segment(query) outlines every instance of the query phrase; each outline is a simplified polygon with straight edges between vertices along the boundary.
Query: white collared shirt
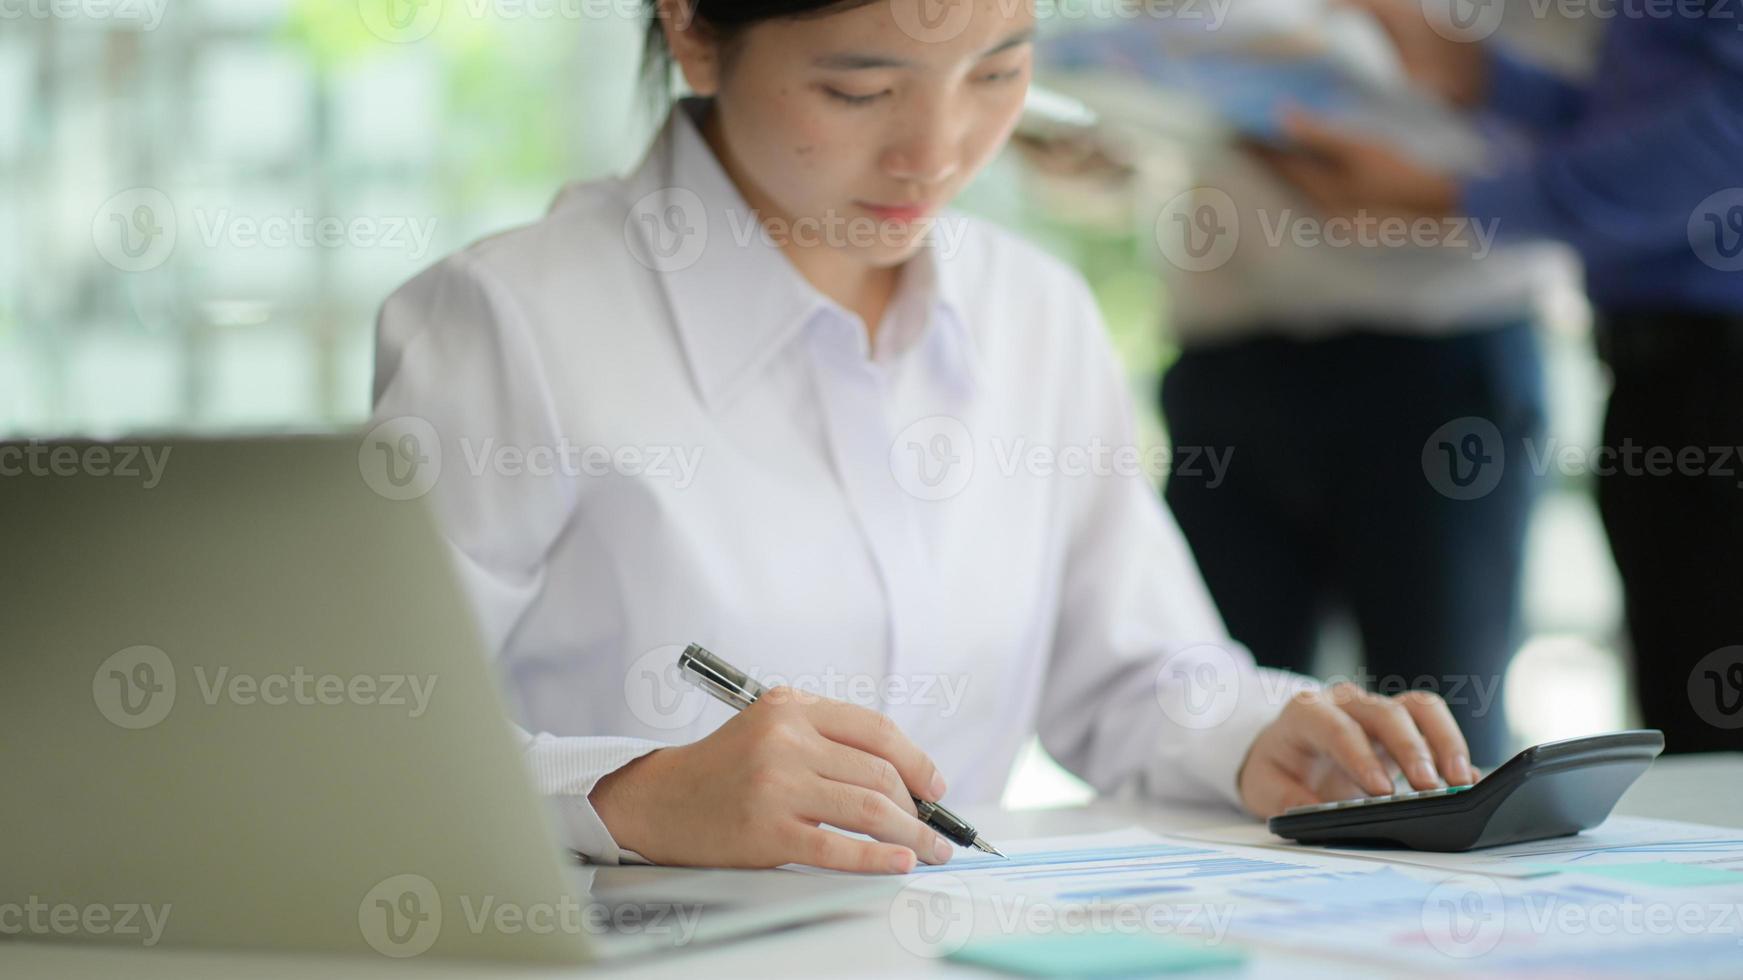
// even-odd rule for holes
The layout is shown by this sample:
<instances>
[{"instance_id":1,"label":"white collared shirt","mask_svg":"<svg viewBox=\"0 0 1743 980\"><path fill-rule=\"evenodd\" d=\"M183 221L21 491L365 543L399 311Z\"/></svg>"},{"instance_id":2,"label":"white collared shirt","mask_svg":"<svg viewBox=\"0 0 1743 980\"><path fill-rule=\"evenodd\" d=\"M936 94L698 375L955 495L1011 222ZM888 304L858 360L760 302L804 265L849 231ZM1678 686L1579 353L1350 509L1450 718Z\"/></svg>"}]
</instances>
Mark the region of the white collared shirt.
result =
<instances>
[{"instance_id":1,"label":"white collared shirt","mask_svg":"<svg viewBox=\"0 0 1743 980\"><path fill-rule=\"evenodd\" d=\"M677 652L696 641L767 683L781 682L884 710L943 769L952 805L997 799L1020 748L1034 732L1053 756L1102 791L1131 783L1152 794L1237 801L1235 772L1253 738L1302 679L1261 670L1228 638L1178 530L1145 475L1126 383L1090 293L1076 272L1008 233L951 211L940 216L933 241L908 262L873 349L860 319L813 289L768 238L749 234L751 213L696 128L706 103L688 99L674 111L641 166L628 177L569 186L541 222L478 243L422 273L387 300L378 322L376 420L433 434L440 447L429 496L488 644L499 656L539 790L555 800L572 847L604 863L624 856L586 799L600 777L655 748L703 738L731 713L676 677Z\"/></svg>"}]
</instances>

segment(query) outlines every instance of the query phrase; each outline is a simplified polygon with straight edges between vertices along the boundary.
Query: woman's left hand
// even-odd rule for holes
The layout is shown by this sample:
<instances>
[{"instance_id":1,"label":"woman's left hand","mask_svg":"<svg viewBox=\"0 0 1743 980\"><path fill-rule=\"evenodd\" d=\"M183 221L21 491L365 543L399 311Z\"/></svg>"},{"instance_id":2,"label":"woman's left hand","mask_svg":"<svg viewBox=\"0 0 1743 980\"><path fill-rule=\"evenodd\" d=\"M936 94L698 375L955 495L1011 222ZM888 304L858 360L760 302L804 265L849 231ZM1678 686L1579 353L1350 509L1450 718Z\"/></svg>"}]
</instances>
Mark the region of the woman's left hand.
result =
<instances>
[{"instance_id":1,"label":"woman's left hand","mask_svg":"<svg viewBox=\"0 0 1743 980\"><path fill-rule=\"evenodd\" d=\"M1392 771L1401 770L1413 788L1425 790L1448 784L1465 785L1476 781L1466 742L1444 701L1432 692L1418 691L1389 696L1371 693L1352 684L1343 683L1295 695L1276 720L1259 733L1238 773L1240 800L1253 814L1268 818L1293 807L1365 795L1384 795L1394 792Z\"/></svg>"}]
</instances>

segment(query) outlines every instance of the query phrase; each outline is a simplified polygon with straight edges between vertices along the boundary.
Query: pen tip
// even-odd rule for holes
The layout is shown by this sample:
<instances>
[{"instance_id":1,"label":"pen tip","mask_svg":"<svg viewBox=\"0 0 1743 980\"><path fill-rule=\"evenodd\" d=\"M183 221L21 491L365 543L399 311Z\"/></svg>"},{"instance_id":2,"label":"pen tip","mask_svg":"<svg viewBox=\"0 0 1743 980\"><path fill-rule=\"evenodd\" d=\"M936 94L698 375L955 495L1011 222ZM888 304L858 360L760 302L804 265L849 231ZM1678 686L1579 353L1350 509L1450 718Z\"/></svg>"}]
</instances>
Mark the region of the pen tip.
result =
<instances>
[{"instance_id":1,"label":"pen tip","mask_svg":"<svg viewBox=\"0 0 1743 980\"><path fill-rule=\"evenodd\" d=\"M976 836L973 842L975 848L1002 858L1009 857L985 840L983 837Z\"/></svg>"}]
</instances>

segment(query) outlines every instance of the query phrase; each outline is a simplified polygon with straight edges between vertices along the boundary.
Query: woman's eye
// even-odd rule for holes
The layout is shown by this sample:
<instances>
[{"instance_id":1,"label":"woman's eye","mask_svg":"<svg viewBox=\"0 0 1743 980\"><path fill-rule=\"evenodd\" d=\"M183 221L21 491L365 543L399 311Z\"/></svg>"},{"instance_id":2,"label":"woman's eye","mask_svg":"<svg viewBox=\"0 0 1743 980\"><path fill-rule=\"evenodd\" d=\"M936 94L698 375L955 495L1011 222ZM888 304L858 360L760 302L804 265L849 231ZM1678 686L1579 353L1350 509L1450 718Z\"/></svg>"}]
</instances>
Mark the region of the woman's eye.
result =
<instances>
[{"instance_id":1,"label":"woman's eye","mask_svg":"<svg viewBox=\"0 0 1743 980\"><path fill-rule=\"evenodd\" d=\"M980 81L987 83L995 83L1012 80L1022 74L1023 68L1015 68L1005 71L987 74L980 76Z\"/></svg>"},{"instance_id":2,"label":"woman's eye","mask_svg":"<svg viewBox=\"0 0 1743 980\"><path fill-rule=\"evenodd\" d=\"M868 104L885 95L887 91L864 95L852 94L835 89L831 87L825 86L824 91L833 98L850 105L860 106Z\"/></svg>"}]
</instances>

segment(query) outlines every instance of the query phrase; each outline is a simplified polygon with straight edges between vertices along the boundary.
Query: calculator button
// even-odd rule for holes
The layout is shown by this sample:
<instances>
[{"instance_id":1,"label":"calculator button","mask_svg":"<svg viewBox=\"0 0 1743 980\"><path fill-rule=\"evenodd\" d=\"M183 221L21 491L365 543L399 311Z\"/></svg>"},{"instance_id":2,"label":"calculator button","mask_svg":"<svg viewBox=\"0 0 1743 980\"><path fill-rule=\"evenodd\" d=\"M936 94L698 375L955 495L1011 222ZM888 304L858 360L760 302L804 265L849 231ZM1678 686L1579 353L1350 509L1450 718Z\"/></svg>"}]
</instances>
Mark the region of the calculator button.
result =
<instances>
[{"instance_id":1,"label":"calculator button","mask_svg":"<svg viewBox=\"0 0 1743 980\"><path fill-rule=\"evenodd\" d=\"M1411 791L1371 797L1362 797L1324 803L1299 806L1286 811L1285 815L1321 812L1406 800L1429 798L1449 795L1471 789L1471 785L1456 785L1418 791Z\"/></svg>"},{"instance_id":2,"label":"calculator button","mask_svg":"<svg viewBox=\"0 0 1743 980\"><path fill-rule=\"evenodd\" d=\"M1339 808L1344 805L1341 801L1297 806L1286 810L1283 815L1292 815L1327 811Z\"/></svg>"}]
</instances>

